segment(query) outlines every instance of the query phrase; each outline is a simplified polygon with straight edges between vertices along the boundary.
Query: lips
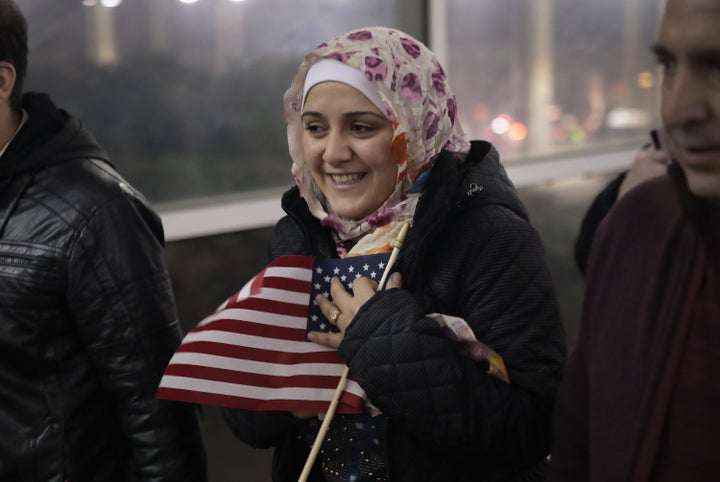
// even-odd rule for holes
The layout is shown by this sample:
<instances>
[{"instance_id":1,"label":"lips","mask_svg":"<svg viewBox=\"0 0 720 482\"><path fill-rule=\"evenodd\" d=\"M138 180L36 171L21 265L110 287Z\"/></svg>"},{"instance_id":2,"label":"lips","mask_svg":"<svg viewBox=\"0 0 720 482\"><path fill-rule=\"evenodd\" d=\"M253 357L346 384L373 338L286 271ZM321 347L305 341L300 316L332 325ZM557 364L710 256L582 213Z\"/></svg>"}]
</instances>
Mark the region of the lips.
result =
<instances>
[{"instance_id":1,"label":"lips","mask_svg":"<svg viewBox=\"0 0 720 482\"><path fill-rule=\"evenodd\" d=\"M670 150L676 159L683 165L689 168L703 171L717 168L720 157L720 144L717 137L718 129L707 125L695 127L682 127L666 130L668 138Z\"/></svg>"},{"instance_id":2,"label":"lips","mask_svg":"<svg viewBox=\"0 0 720 482\"><path fill-rule=\"evenodd\" d=\"M720 146L703 145L703 146L696 145L692 146L679 146L673 150L676 158L680 164L687 168L698 171L705 172L709 170L717 170L720 165Z\"/></svg>"},{"instance_id":3,"label":"lips","mask_svg":"<svg viewBox=\"0 0 720 482\"><path fill-rule=\"evenodd\" d=\"M679 146L683 149L691 153L700 153L698 154L709 152L720 151L720 145L711 145L709 146Z\"/></svg>"},{"instance_id":4,"label":"lips","mask_svg":"<svg viewBox=\"0 0 720 482\"><path fill-rule=\"evenodd\" d=\"M693 153L699 153L710 152L720 150L720 145L718 142L717 136L707 130L677 129L673 129L668 132L669 136L680 149Z\"/></svg>"},{"instance_id":5,"label":"lips","mask_svg":"<svg viewBox=\"0 0 720 482\"><path fill-rule=\"evenodd\" d=\"M716 155L720 154L720 145L716 144L703 144L698 143L694 144L679 144L677 147L681 150L690 155L704 156L707 155Z\"/></svg>"}]
</instances>

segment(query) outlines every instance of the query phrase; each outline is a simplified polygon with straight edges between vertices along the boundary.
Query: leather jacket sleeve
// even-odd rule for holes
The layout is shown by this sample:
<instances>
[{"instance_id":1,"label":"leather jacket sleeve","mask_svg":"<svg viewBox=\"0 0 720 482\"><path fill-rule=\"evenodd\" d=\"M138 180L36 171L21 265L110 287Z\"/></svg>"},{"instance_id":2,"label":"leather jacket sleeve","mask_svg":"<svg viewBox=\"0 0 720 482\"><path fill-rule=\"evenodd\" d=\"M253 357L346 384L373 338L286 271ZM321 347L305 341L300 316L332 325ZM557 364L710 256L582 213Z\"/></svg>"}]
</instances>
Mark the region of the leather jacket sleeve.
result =
<instances>
[{"instance_id":1,"label":"leather jacket sleeve","mask_svg":"<svg viewBox=\"0 0 720 482\"><path fill-rule=\"evenodd\" d=\"M105 390L116 406L121 425L129 446L135 479L146 481L207 481L205 454L199 427L198 413L192 405L160 400L156 397L156 389L167 363L181 340L182 336L176 313L170 279L165 266L162 243L162 228L159 219L138 196L128 191L100 205L92 212L73 243L68 269L68 309Z\"/></svg>"}]
</instances>

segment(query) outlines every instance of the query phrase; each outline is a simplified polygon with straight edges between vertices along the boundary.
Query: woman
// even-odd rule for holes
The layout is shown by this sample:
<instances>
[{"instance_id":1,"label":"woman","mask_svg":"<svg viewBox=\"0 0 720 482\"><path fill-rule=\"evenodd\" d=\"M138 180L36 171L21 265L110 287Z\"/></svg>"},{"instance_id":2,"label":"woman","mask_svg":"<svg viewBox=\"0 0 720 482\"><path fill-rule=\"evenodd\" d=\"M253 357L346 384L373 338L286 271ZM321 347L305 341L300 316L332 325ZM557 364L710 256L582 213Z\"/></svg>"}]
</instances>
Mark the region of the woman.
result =
<instances>
[{"instance_id":1,"label":"woman","mask_svg":"<svg viewBox=\"0 0 720 482\"><path fill-rule=\"evenodd\" d=\"M335 334L311 333L310 340L336 348L372 404L363 415L335 415L309 480L321 481L379 480L403 481L521 480L537 473L549 450L552 405L565 357L564 335L541 243L492 146L484 142L469 143L457 119L456 104L441 67L427 47L403 32L385 28L367 28L338 36L307 55L284 98L289 147L297 186L285 193L282 203L287 215L275 226L270 247L270 258L291 254L340 257L387 251L403 223L412 225L397 266L402 278L394 276L384 291L376 291L376 285L363 277L355 281L352 295L335 281L332 290L334 304L322 297L317 298L325 315L341 330ZM226 410L227 423L240 439L255 447L276 447L272 473L274 481L297 480L319 426L317 414ZM445 335L438 317L463 318L478 339L499 354L507 367L510 384L488 372L488 362L465 356Z\"/></svg>"}]
</instances>

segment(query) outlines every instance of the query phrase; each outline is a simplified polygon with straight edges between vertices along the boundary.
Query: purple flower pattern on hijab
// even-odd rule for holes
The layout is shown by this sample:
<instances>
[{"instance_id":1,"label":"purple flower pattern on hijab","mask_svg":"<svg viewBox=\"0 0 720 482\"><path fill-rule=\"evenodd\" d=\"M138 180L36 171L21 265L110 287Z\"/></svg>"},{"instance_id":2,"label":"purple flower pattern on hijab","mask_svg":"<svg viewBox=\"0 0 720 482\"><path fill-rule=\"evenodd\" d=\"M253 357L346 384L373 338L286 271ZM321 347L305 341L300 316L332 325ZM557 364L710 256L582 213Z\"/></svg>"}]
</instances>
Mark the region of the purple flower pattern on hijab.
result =
<instances>
[{"instance_id":1,"label":"purple flower pattern on hijab","mask_svg":"<svg viewBox=\"0 0 720 482\"><path fill-rule=\"evenodd\" d=\"M413 101L417 101L421 100L423 93L422 88L419 84L418 77L412 72L405 75L402 80L401 87L401 93L403 97L407 100Z\"/></svg>"},{"instance_id":2,"label":"purple flower pattern on hijab","mask_svg":"<svg viewBox=\"0 0 720 482\"><path fill-rule=\"evenodd\" d=\"M442 97L446 95L445 89L446 83L446 76L442 70L439 70L432 73L432 84L438 96Z\"/></svg>"},{"instance_id":3,"label":"purple flower pattern on hijab","mask_svg":"<svg viewBox=\"0 0 720 482\"><path fill-rule=\"evenodd\" d=\"M401 38L400 41L405 51L414 59L418 58L421 54L421 50L417 42L408 38Z\"/></svg>"},{"instance_id":4,"label":"purple flower pattern on hijab","mask_svg":"<svg viewBox=\"0 0 720 482\"><path fill-rule=\"evenodd\" d=\"M424 123L427 126L426 131L426 139L432 138L437 132L439 119L436 113L432 112L428 112L426 119Z\"/></svg>"},{"instance_id":5,"label":"purple flower pattern on hijab","mask_svg":"<svg viewBox=\"0 0 720 482\"><path fill-rule=\"evenodd\" d=\"M367 56L369 57L365 57L365 74L366 78L370 81L382 81L386 78L387 74L387 67L382 59L375 57Z\"/></svg>"},{"instance_id":6,"label":"purple flower pattern on hijab","mask_svg":"<svg viewBox=\"0 0 720 482\"><path fill-rule=\"evenodd\" d=\"M373 33L369 30L361 30L357 31L351 32L346 35L347 39L351 41L362 41L371 40L373 37Z\"/></svg>"},{"instance_id":7,"label":"purple flower pattern on hijab","mask_svg":"<svg viewBox=\"0 0 720 482\"><path fill-rule=\"evenodd\" d=\"M402 31L381 27L371 27L345 33L319 45L305 57L284 97L284 114L288 129L288 144L293 164L292 171L296 182L313 215L335 231L340 240L356 240L382 226L411 219L420 193L409 193L419 175L429 170L440 151L467 152L470 145L458 120L455 97L447 83L445 72L433 53L422 43ZM376 88L385 105L385 114L395 127L394 142L407 142L407 148L398 151L407 153L403 159L398 159L398 177L395 191L379 209L364 219L354 220L341 218L332 213L325 204L323 197L315 185L302 153L302 124L300 118L304 80L310 66L320 58L332 58L360 70Z\"/></svg>"}]
</instances>

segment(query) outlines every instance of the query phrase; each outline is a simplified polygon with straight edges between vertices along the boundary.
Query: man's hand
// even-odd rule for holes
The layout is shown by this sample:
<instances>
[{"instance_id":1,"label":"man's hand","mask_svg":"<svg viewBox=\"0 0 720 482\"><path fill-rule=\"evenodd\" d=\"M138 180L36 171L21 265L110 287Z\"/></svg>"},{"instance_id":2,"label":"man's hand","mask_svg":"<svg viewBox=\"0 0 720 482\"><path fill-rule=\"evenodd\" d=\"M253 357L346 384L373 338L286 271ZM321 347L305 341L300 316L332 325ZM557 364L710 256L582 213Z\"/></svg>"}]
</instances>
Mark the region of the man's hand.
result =
<instances>
[{"instance_id":1,"label":"man's hand","mask_svg":"<svg viewBox=\"0 0 720 482\"><path fill-rule=\"evenodd\" d=\"M665 150L659 149L654 149L651 145L639 151L636 156L632 166L619 188L618 195L618 199L631 189L641 183L654 177L661 175L665 173L670 159L668 154Z\"/></svg>"}]
</instances>

